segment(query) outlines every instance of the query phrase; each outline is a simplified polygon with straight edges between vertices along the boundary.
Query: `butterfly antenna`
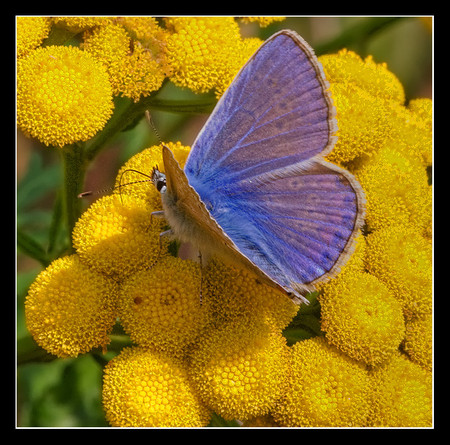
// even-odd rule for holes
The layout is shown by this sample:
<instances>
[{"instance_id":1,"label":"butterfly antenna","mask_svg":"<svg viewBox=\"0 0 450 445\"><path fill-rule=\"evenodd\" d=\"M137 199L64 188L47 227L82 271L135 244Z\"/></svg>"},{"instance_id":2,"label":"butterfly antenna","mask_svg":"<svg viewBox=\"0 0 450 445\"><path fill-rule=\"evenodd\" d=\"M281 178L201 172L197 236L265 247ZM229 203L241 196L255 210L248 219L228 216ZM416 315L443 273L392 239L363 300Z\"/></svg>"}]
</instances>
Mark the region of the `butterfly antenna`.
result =
<instances>
[{"instance_id":1,"label":"butterfly antenna","mask_svg":"<svg viewBox=\"0 0 450 445\"><path fill-rule=\"evenodd\" d=\"M154 123L150 113L149 110L146 110L145 112L145 116L148 123L153 130L160 144L163 144L163 142L157 129Z\"/></svg>"},{"instance_id":2,"label":"butterfly antenna","mask_svg":"<svg viewBox=\"0 0 450 445\"><path fill-rule=\"evenodd\" d=\"M95 191L85 191L79 194L77 198L83 198L88 196L104 194L104 193L111 192L115 190L120 189L123 187L135 184L148 182L152 182L152 177L140 171L133 169L127 169L122 172L119 181L119 185L102 189ZM141 175L147 178L142 180L134 181L122 184L123 175L128 172L133 172Z\"/></svg>"}]
</instances>

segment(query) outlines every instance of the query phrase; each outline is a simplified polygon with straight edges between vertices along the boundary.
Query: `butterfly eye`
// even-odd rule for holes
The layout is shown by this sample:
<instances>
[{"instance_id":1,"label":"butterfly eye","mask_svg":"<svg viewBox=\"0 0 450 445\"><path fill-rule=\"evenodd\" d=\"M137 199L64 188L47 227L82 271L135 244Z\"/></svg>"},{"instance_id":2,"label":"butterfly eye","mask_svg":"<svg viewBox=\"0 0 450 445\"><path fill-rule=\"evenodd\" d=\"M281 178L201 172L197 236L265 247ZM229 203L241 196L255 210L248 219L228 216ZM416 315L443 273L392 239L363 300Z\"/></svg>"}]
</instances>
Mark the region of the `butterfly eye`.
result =
<instances>
[{"instance_id":1,"label":"butterfly eye","mask_svg":"<svg viewBox=\"0 0 450 445\"><path fill-rule=\"evenodd\" d=\"M159 171L156 166L156 168L153 168L153 169L151 177L153 183L159 192L163 193L165 192L166 184L166 178L165 174Z\"/></svg>"},{"instance_id":2,"label":"butterfly eye","mask_svg":"<svg viewBox=\"0 0 450 445\"><path fill-rule=\"evenodd\" d=\"M155 185L156 185L157 190L160 192L164 192L166 187L166 182L165 178L157 181ZM163 189L164 187L164 191Z\"/></svg>"}]
</instances>

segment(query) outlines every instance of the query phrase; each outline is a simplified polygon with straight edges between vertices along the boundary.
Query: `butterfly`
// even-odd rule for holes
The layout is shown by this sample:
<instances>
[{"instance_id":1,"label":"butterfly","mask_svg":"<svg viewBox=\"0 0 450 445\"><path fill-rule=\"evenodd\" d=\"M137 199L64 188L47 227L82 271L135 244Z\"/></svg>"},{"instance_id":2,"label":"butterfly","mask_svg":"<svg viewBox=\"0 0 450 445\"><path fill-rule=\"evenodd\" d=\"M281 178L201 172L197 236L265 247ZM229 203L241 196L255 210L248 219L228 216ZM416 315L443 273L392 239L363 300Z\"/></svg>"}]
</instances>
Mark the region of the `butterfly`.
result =
<instances>
[{"instance_id":1,"label":"butterfly","mask_svg":"<svg viewBox=\"0 0 450 445\"><path fill-rule=\"evenodd\" d=\"M198 249L253 271L261 281L284 292L296 303L306 302L304 295L314 290L314 285L334 275L348 259L352 252L356 233L363 223L365 202L362 188L354 177L344 169L325 161L324 156L331 151L337 140L335 110L322 67L310 46L295 32L283 29L265 41L240 70L221 98L194 142L183 171L167 146L163 146L164 174L154 168L151 179L161 193L164 215L177 239L195 245Z\"/></svg>"}]
</instances>

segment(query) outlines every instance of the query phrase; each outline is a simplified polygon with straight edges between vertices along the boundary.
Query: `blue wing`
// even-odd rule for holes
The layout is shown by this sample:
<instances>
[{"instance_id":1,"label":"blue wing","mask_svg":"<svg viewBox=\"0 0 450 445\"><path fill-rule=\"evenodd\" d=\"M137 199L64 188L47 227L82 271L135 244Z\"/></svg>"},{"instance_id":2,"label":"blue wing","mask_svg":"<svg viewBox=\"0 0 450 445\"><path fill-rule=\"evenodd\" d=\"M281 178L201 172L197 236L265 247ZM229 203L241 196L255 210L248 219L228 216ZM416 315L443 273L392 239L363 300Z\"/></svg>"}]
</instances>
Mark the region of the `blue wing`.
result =
<instances>
[{"instance_id":1,"label":"blue wing","mask_svg":"<svg viewBox=\"0 0 450 445\"><path fill-rule=\"evenodd\" d=\"M210 207L210 213L243 254L277 283L287 288L295 288L297 284L309 285L319 278L323 279L337 269L351 252L352 243L356 230L361 226L364 201L359 185L353 177L344 170L323 161L316 161L308 170L300 173L293 171L281 177L254 183L245 182L233 185L211 194L207 197Z\"/></svg>"},{"instance_id":2,"label":"blue wing","mask_svg":"<svg viewBox=\"0 0 450 445\"><path fill-rule=\"evenodd\" d=\"M241 252L274 281L287 289L298 289L332 273L348 256L354 232L361 226L364 200L359 184L346 171L325 162L322 158L333 146L335 129L334 110L320 65L309 46L295 33L282 31L266 42L242 69L219 102L194 144L185 166L185 172L190 184L197 192L212 216Z\"/></svg>"},{"instance_id":3,"label":"blue wing","mask_svg":"<svg viewBox=\"0 0 450 445\"><path fill-rule=\"evenodd\" d=\"M331 135L336 129L334 111L322 70L310 47L295 32L283 31L266 41L238 74L219 102L194 144L185 166L185 172L194 188L207 184L209 188L220 187L224 174L229 182L244 180L306 161L311 158L330 149L333 141Z\"/></svg>"}]
</instances>

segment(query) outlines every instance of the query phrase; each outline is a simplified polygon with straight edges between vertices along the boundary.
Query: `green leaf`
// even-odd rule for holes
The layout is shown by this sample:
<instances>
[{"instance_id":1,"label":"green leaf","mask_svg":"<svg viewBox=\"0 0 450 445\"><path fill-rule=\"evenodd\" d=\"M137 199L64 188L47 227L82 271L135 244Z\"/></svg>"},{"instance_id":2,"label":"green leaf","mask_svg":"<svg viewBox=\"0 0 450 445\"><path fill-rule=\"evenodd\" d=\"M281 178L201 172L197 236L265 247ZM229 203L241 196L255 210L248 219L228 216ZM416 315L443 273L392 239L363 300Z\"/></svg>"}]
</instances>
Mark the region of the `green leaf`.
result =
<instances>
[{"instance_id":1,"label":"green leaf","mask_svg":"<svg viewBox=\"0 0 450 445\"><path fill-rule=\"evenodd\" d=\"M40 199L44 197L50 192L54 190L59 186L61 179L61 172L58 164L44 165L42 156L37 152L33 152L31 155L26 175L21 180L17 188L17 210L18 214L26 211Z\"/></svg>"},{"instance_id":2,"label":"green leaf","mask_svg":"<svg viewBox=\"0 0 450 445\"><path fill-rule=\"evenodd\" d=\"M50 261L44 248L32 237L19 229L17 229L17 244L19 249L24 253L34 259L38 261L45 267L49 266Z\"/></svg>"},{"instance_id":3,"label":"green leaf","mask_svg":"<svg viewBox=\"0 0 450 445\"><path fill-rule=\"evenodd\" d=\"M299 341L305 340L317 336L308 329L300 328L288 328L283 331L283 334L287 341L288 346L292 346L294 344Z\"/></svg>"},{"instance_id":4,"label":"green leaf","mask_svg":"<svg viewBox=\"0 0 450 445\"><path fill-rule=\"evenodd\" d=\"M242 426L235 420L232 420L228 421L224 419L219 415L213 412L211 420L208 426L213 427L238 427Z\"/></svg>"}]
</instances>

